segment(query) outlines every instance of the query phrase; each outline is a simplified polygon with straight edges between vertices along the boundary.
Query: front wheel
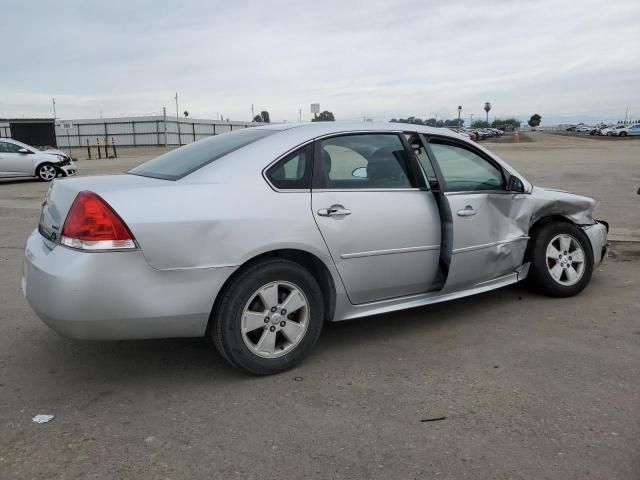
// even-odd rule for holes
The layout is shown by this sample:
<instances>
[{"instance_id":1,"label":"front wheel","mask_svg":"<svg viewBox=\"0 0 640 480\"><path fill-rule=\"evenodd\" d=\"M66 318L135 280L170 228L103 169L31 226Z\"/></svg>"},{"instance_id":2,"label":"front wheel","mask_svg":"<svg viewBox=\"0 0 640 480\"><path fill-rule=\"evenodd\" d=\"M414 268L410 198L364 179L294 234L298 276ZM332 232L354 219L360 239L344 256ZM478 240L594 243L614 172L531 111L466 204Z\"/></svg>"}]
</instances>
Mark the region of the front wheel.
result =
<instances>
[{"instance_id":1,"label":"front wheel","mask_svg":"<svg viewBox=\"0 0 640 480\"><path fill-rule=\"evenodd\" d=\"M565 222L552 222L544 225L533 234L530 249L531 266L528 279L531 286L545 294L556 297L567 297L575 295L582 291L590 281L594 265L594 259L591 245L585 233L578 227L573 224Z\"/></svg>"},{"instance_id":2,"label":"front wheel","mask_svg":"<svg viewBox=\"0 0 640 480\"><path fill-rule=\"evenodd\" d=\"M49 182L56 178L58 171L55 166L49 163L44 163L39 165L36 172L37 175L40 180Z\"/></svg>"},{"instance_id":3,"label":"front wheel","mask_svg":"<svg viewBox=\"0 0 640 480\"><path fill-rule=\"evenodd\" d=\"M623 137L627 136L627 133L626 132L622 132L619 134L622 138Z\"/></svg>"},{"instance_id":4,"label":"front wheel","mask_svg":"<svg viewBox=\"0 0 640 480\"><path fill-rule=\"evenodd\" d=\"M239 274L224 291L222 299L213 319L214 324L211 333L214 344L223 357L236 367L256 375L265 375L277 373L293 368L307 355L318 339L323 325L324 317L323 295L315 278L304 268L298 264L287 260L271 259L254 265Z\"/></svg>"}]
</instances>

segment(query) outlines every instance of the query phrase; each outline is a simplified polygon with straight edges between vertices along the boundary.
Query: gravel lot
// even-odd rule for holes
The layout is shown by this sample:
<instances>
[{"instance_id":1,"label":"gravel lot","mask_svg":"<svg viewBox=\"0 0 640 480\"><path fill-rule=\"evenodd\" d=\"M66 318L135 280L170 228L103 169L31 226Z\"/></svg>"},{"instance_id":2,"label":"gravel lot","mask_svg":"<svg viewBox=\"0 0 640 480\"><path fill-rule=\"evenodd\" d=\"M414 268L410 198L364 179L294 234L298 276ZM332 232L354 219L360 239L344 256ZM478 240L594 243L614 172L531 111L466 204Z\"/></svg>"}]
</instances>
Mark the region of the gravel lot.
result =
<instances>
[{"instance_id":1,"label":"gravel lot","mask_svg":"<svg viewBox=\"0 0 640 480\"><path fill-rule=\"evenodd\" d=\"M251 378L232 369L201 339L95 343L70 341L57 336L35 317L20 292L23 241L37 223L40 201L48 185L29 180L0 180L0 479L81 478L283 478L604 479L640 479L640 220L638 213L640 177L640 139L614 143L532 132L524 143L485 143L536 184L587 194L603 201L596 214L612 223L613 253L581 295L567 299L552 299L535 295L518 286L448 303L355 321L327 325L316 349L302 366L293 371L266 378ZM77 162L81 174L125 171L158 151L152 149L120 150L121 159ZM56 415L50 423L37 425L30 418L39 413Z\"/></svg>"}]
</instances>

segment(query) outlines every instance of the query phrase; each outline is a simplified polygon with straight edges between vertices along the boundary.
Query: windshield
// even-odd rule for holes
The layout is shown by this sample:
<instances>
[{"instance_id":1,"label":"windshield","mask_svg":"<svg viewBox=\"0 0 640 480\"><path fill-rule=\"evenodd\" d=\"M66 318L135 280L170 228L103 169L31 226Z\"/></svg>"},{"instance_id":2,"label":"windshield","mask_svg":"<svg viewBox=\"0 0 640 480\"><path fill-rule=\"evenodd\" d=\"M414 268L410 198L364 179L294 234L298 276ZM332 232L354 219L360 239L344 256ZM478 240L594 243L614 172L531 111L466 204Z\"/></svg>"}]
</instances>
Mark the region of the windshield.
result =
<instances>
[{"instance_id":1,"label":"windshield","mask_svg":"<svg viewBox=\"0 0 640 480\"><path fill-rule=\"evenodd\" d=\"M204 139L166 153L144 163L128 172L131 174L169 180L177 180L214 161L230 153L247 145L277 132L276 130L271 130L250 128L218 135Z\"/></svg>"}]
</instances>

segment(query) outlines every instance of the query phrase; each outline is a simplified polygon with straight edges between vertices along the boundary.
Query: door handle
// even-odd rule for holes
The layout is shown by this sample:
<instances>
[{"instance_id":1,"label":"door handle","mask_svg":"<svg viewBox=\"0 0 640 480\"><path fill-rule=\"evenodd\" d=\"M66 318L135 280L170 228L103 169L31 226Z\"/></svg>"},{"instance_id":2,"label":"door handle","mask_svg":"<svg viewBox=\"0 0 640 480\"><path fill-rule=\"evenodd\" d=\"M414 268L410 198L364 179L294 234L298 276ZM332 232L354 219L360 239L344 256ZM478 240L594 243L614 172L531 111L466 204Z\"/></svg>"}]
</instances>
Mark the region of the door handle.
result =
<instances>
[{"instance_id":1,"label":"door handle","mask_svg":"<svg viewBox=\"0 0 640 480\"><path fill-rule=\"evenodd\" d=\"M328 217L335 216L343 216L350 215L351 211L345 208L341 205L334 205L328 208L323 208L318 210L317 213L320 216Z\"/></svg>"},{"instance_id":2,"label":"door handle","mask_svg":"<svg viewBox=\"0 0 640 480\"><path fill-rule=\"evenodd\" d=\"M472 206L468 205L465 208L457 211L457 215L463 217L468 217L473 216L477 213L473 208Z\"/></svg>"}]
</instances>

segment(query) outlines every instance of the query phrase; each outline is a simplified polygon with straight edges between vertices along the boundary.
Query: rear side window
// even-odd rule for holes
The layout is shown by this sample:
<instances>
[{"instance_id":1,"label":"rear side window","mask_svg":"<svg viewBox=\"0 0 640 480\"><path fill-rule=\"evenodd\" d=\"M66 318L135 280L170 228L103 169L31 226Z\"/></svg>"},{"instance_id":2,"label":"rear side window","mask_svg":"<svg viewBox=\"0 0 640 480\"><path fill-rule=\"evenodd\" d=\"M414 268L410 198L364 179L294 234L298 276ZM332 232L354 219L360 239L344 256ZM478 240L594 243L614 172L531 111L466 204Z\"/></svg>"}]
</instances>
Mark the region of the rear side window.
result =
<instances>
[{"instance_id":1,"label":"rear side window","mask_svg":"<svg viewBox=\"0 0 640 480\"><path fill-rule=\"evenodd\" d=\"M128 172L137 175L170 180L177 180L214 161L232 152L277 132L276 130L256 129L250 128L218 135L198 141L166 153L144 163Z\"/></svg>"},{"instance_id":2,"label":"rear side window","mask_svg":"<svg viewBox=\"0 0 640 480\"><path fill-rule=\"evenodd\" d=\"M286 190L311 189L311 172L313 145L309 144L286 156L267 171L266 176L275 188L282 190Z\"/></svg>"},{"instance_id":3,"label":"rear side window","mask_svg":"<svg viewBox=\"0 0 640 480\"><path fill-rule=\"evenodd\" d=\"M316 162L318 170L314 184L314 188L336 189L392 189L412 188L408 167L408 160L406 151L403 144L397 134L388 134L355 134L333 137L319 141L318 153L322 156Z\"/></svg>"}]
</instances>

